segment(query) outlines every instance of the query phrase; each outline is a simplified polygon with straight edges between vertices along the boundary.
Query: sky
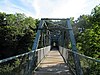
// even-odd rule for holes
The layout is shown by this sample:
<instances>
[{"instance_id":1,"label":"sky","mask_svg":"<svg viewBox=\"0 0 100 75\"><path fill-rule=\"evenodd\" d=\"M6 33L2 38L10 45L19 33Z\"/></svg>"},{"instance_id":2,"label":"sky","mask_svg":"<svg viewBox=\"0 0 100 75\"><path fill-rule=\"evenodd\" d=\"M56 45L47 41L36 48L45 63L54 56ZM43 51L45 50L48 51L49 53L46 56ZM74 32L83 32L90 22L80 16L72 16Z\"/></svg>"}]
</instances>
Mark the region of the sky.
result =
<instances>
[{"instance_id":1,"label":"sky","mask_svg":"<svg viewBox=\"0 0 100 75\"><path fill-rule=\"evenodd\" d=\"M34 18L64 18L75 17L76 20L80 15L85 14L90 14L92 10L95 6L100 4L100 0L0 0L0 12L5 12L9 14L22 13L23 13L27 16L30 16Z\"/></svg>"}]
</instances>

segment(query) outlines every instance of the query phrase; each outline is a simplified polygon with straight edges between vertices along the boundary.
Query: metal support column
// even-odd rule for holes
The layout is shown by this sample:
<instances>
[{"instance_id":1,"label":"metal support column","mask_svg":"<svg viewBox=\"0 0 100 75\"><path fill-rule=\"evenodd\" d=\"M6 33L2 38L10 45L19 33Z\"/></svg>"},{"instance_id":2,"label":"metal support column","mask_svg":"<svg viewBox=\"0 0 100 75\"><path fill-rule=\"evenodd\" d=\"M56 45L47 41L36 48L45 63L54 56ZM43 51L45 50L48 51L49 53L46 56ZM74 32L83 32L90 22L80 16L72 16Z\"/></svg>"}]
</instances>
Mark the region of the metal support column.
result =
<instances>
[{"instance_id":1,"label":"metal support column","mask_svg":"<svg viewBox=\"0 0 100 75\"><path fill-rule=\"evenodd\" d=\"M41 31L41 49L43 46L43 31Z\"/></svg>"},{"instance_id":2,"label":"metal support column","mask_svg":"<svg viewBox=\"0 0 100 75\"><path fill-rule=\"evenodd\" d=\"M63 42L65 41L64 38L64 31L62 31L62 46L63 48L65 43Z\"/></svg>"},{"instance_id":3,"label":"metal support column","mask_svg":"<svg viewBox=\"0 0 100 75\"><path fill-rule=\"evenodd\" d=\"M34 60L35 56L36 53L34 52L35 53L31 53L29 56L29 60L30 60L29 64L29 68L28 73L30 75L32 75L32 67L35 63L35 58ZM40 37L41 33L41 30L38 30L36 36L36 37L33 44L32 49L34 51L37 49ZM43 22L44 24L43 20L41 20L38 28L42 28Z\"/></svg>"},{"instance_id":4,"label":"metal support column","mask_svg":"<svg viewBox=\"0 0 100 75\"><path fill-rule=\"evenodd\" d=\"M49 45L51 45L51 41L50 37L51 39L50 34L50 30L48 33L49 37L48 35L49 41Z\"/></svg>"},{"instance_id":5,"label":"metal support column","mask_svg":"<svg viewBox=\"0 0 100 75\"><path fill-rule=\"evenodd\" d=\"M70 38L71 42L72 48L73 51L77 52L76 43L74 36L74 35L71 24L70 23L70 19L67 19L67 24L69 31ZM74 60L76 71L76 75L83 75L82 69L80 64L80 60L77 54L74 54Z\"/></svg>"},{"instance_id":6,"label":"metal support column","mask_svg":"<svg viewBox=\"0 0 100 75\"><path fill-rule=\"evenodd\" d=\"M45 48L45 34L43 32L43 45Z\"/></svg>"},{"instance_id":7,"label":"metal support column","mask_svg":"<svg viewBox=\"0 0 100 75\"><path fill-rule=\"evenodd\" d=\"M49 46L49 31L47 31L47 46Z\"/></svg>"}]
</instances>

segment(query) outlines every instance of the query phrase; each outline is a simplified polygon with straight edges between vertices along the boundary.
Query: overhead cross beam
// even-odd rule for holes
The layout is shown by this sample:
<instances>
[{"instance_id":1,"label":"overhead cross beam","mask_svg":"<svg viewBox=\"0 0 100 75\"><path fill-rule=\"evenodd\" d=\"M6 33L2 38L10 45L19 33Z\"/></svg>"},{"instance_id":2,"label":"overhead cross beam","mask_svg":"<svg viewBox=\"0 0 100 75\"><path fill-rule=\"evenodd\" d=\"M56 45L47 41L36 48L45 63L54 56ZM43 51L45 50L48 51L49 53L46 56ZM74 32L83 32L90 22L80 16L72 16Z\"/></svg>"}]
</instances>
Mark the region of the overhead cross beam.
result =
<instances>
[{"instance_id":1,"label":"overhead cross beam","mask_svg":"<svg viewBox=\"0 0 100 75\"><path fill-rule=\"evenodd\" d=\"M66 18L43 18L40 20L66 20Z\"/></svg>"}]
</instances>

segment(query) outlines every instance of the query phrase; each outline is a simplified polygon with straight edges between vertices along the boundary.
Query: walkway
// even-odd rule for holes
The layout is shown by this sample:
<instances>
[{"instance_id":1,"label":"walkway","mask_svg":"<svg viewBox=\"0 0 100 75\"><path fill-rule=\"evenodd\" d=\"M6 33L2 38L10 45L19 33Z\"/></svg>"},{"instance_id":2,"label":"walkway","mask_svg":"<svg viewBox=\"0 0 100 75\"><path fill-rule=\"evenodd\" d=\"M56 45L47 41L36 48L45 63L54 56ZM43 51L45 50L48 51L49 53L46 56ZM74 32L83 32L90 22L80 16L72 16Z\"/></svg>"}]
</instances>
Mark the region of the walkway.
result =
<instances>
[{"instance_id":1,"label":"walkway","mask_svg":"<svg viewBox=\"0 0 100 75\"><path fill-rule=\"evenodd\" d=\"M40 62L40 64L37 69L35 73L33 74L36 75L72 75L69 70L68 66L64 63L63 59L59 52L57 50L53 50L49 52L47 56L43 59L44 60Z\"/></svg>"}]
</instances>

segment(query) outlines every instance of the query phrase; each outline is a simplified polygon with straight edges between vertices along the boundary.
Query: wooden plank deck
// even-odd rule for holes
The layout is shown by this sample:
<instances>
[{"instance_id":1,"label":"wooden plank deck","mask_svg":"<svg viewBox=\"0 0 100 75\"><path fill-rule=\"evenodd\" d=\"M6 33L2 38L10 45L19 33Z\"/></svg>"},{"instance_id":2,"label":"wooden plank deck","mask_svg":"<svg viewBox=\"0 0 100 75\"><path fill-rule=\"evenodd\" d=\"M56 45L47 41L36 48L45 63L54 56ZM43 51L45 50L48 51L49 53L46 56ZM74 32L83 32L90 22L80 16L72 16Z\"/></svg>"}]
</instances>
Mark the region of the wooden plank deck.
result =
<instances>
[{"instance_id":1,"label":"wooden plank deck","mask_svg":"<svg viewBox=\"0 0 100 75\"><path fill-rule=\"evenodd\" d=\"M68 66L64 63L64 61L62 57L58 51L59 50L53 50L51 51L47 54L47 55L40 63L40 64L37 69L34 73L33 75L72 75L70 71L69 70Z\"/></svg>"}]
</instances>

